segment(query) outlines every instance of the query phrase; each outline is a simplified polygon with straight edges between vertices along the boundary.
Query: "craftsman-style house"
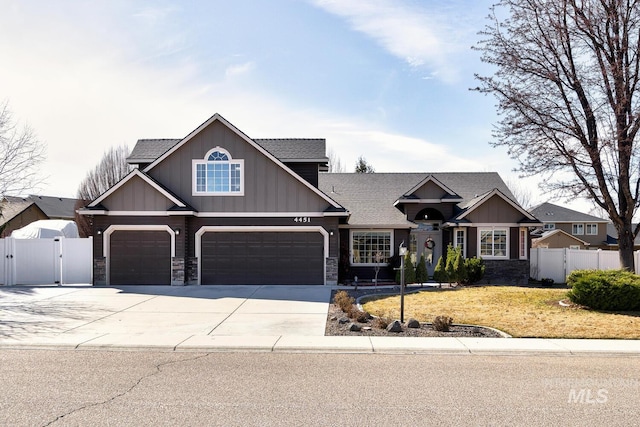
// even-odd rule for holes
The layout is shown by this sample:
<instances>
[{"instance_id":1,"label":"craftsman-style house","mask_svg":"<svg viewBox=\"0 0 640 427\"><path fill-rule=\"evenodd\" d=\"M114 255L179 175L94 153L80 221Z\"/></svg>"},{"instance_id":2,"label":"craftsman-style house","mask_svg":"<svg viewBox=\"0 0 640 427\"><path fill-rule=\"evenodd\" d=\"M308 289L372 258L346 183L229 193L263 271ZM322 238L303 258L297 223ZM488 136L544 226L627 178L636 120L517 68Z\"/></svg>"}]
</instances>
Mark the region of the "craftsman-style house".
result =
<instances>
[{"instance_id":1,"label":"craftsman-style house","mask_svg":"<svg viewBox=\"0 0 640 427\"><path fill-rule=\"evenodd\" d=\"M417 258L424 252L431 273L442 250L449 244L460 246L467 257L480 256L486 261L488 280L520 283L527 280L529 273L529 226L539 225L536 218L521 207L497 173L412 173L328 174L324 139L252 139L216 114L183 139L139 140L128 160L138 167L79 213L93 216L94 254L94 283L102 285L135 284L330 284L373 278L375 265L382 266L379 279L392 279L399 245L403 242Z\"/></svg>"}]
</instances>

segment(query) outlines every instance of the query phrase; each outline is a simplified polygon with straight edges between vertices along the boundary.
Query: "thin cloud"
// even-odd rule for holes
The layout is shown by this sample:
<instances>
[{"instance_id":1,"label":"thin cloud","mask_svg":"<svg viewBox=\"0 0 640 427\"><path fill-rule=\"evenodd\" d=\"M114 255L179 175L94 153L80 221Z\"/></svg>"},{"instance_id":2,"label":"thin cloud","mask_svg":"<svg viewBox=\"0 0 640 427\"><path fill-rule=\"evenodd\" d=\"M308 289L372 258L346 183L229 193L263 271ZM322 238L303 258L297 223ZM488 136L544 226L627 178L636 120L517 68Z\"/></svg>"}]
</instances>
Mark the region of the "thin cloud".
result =
<instances>
[{"instance_id":1,"label":"thin cloud","mask_svg":"<svg viewBox=\"0 0 640 427\"><path fill-rule=\"evenodd\" d=\"M236 64L228 67L225 71L225 77L232 77L249 73L251 71L255 68L255 64L252 60L241 64Z\"/></svg>"},{"instance_id":2,"label":"thin cloud","mask_svg":"<svg viewBox=\"0 0 640 427\"><path fill-rule=\"evenodd\" d=\"M328 12L346 19L354 30L361 32L373 39L387 51L415 68L429 68L433 70L432 74L447 82L455 82L458 78L458 70L449 56L460 48L455 41L458 37L453 29L444 24L444 17L434 10L430 11L393 0L377 0L365 2L350 0L312 0L314 5Z\"/></svg>"}]
</instances>

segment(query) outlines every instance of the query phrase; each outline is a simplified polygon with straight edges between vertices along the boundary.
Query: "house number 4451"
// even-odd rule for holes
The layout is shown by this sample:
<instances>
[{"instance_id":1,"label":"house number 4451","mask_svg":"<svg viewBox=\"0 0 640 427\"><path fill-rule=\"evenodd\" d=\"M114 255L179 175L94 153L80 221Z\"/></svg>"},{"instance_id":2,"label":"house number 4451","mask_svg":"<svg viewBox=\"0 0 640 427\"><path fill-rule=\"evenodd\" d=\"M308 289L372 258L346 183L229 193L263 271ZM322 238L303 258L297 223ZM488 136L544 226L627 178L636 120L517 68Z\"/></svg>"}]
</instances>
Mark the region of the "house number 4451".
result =
<instances>
[{"instance_id":1,"label":"house number 4451","mask_svg":"<svg viewBox=\"0 0 640 427\"><path fill-rule=\"evenodd\" d=\"M311 218L309 217L295 217L294 220L294 222L301 223L307 223L311 222Z\"/></svg>"}]
</instances>

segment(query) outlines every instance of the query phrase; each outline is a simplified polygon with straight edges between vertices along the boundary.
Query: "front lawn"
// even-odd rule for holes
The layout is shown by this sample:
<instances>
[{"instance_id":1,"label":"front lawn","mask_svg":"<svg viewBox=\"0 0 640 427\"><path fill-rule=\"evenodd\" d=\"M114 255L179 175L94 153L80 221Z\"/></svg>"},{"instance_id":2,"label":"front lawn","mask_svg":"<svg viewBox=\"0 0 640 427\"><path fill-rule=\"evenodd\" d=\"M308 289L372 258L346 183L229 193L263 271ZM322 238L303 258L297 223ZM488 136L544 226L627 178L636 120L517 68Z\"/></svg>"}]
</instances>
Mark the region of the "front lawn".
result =
<instances>
[{"instance_id":1,"label":"front lawn","mask_svg":"<svg viewBox=\"0 0 640 427\"><path fill-rule=\"evenodd\" d=\"M579 307L563 307L558 302L566 299L567 289L545 289L509 286L485 286L454 289L431 290L405 295L405 320L411 316L422 322L431 322L436 315L452 316L454 323L470 324L493 327L503 331L515 337L565 338L607 338L640 339L640 312L599 312ZM400 296L372 298L363 304L365 310L374 315L398 319L400 315Z\"/></svg>"}]
</instances>

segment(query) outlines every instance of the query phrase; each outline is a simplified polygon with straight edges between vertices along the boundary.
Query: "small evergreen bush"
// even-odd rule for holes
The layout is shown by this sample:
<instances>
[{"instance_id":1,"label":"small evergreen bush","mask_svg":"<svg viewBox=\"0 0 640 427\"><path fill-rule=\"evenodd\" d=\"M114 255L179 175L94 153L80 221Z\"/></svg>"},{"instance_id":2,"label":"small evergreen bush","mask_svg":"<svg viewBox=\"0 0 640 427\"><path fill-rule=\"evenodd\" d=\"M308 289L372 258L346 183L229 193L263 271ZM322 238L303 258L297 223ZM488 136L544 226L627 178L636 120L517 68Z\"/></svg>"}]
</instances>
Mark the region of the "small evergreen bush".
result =
<instances>
[{"instance_id":1,"label":"small evergreen bush","mask_svg":"<svg viewBox=\"0 0 640 427\"><path fill-rule=\"evenodd\" d=\"M440 256L434 270L434 280L440 284L440 285L444 282L448 282L447 274L445 270L445 264L444 260L442 256Z\"/></svg>"},{"instance_id":2,"label":"small evergreen bush","mask_svg":"<svg viewBox=\"0 0 640 427\"><path fill-rule=\"evenodd\" d=\"M567 277L567 285L572 288L567 295L572 302L598 310L613 311L640 311L640 276L624 270L610 270L606 271L590 270L576 270Z\"/></svg>"},{"instance_id":3,"label":"small evergreen bush","mask_svg":"<svg viewBox=\"0 0 640 427\"><path fill-rule=\"evenodd\" d=\"M427 282L429 278L428 276L428 272L426 267L425 258L424 254L422 254L418 263L416 267L416 282L421 284Z\"/></svg>"},{"instance_id":4,"label":"small evergreen bush","mask_svg":"<svg viewBox=\"0 0 640 427\"><path fill-rule=\"evenodd\" d=\"M409 252L408 251L404 259L404 276L405 284L416 283L416 272ZM400 285L401 283L401 274L400 269L396 273L396 277L395 279L397 284Z\"/></svg>"},{"instance_id":5,"label":"small evergreen bush","mask_svg":"<svg viewBox=\"0 0 640 427\"><path fill-rule=\"evenodd\" d=\"M447 276L448 282L457 282L457 275L455 269L456 251L450 243L447 248L447 252L446 259L445 269Z\"/></svg>"},{"instance_id":6,"label":"small evergreen bush","mask_svg":"<svg viewBox=\"0 0 640 427\"><path fill-rule=\"evenodd\" d=\"M465 261L464 257L462 256L461 249L458 247L455 252L456 252L456 257L454 263L454 270L456 278L456 282L459 284L468 282L468 276L466 268Z\"/></svg>"},{"instance_id":7,"label":"small evergreen bush","mask_svg":"<svg viewBox=\"0 0 640 427\"><path fill-rule=\"evenodd\" d=\"M485 272L485 268L484 261L480 258L472 257L464 260L467 278L466 279L466 283L471 284L475 283L479 281L483 278Z\"/></svg>"}]
</instances>

